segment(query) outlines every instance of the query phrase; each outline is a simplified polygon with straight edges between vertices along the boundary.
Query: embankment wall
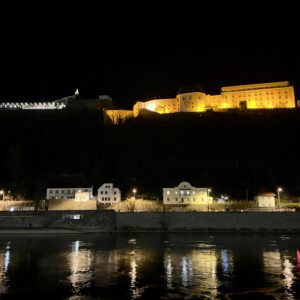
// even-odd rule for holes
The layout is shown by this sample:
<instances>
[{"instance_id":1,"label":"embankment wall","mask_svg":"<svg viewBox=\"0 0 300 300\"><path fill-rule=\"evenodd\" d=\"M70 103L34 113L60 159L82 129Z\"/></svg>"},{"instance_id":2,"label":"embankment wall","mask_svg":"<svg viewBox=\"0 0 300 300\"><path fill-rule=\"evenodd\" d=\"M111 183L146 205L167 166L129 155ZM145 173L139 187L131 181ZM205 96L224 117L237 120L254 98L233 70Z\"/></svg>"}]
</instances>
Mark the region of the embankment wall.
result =
<instances>
[{"instance_id":1,"label":"embankment wall","mask_svg":"<svg viewBox=\"0 0 300 300\"><path fill-rule=\"evenodd\" d=\"M199 212L133 212L123 213L110 210L103 210L101 211L62 211L4 212L0 213L0 230L13 229L63 229L72 230L80 232L100 232L133 231L296 231L300 232L300 212L246 212L242 213L222 212L203 213Z\"/></svg>"}]
</instances>

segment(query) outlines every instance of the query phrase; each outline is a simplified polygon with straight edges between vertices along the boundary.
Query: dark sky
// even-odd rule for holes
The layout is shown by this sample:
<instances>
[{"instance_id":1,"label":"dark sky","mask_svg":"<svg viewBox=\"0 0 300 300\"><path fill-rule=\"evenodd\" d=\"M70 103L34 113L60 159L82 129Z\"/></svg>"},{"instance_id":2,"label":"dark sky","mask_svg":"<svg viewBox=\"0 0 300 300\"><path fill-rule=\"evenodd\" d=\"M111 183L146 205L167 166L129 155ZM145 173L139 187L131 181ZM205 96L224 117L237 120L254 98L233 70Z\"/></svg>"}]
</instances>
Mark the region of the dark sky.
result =
<instances>
[{"instance_id":1,"label":"dark sky","mask_svg":"<svg viewBox=\"0 0 300 300\"><path fill-rule=\"evenodd\" d=\"M105 8L79 7L63 13L58 8L42 7L36 12L24 13L22 9L6 11L2 9L0 72L0 101L11 100L50 100L73 94L77 87L83 96L97 96L103 94L109 94L117 105L127 108L137 101L153 97L174 97L182 85L200 84L207 93L219 93L221 86L287 80L295 86L296 95L300 97L299 26L296 8L287 3L273 4L269 7L262 7L257 4L242 2L240 6L220 7L218 2L211 1L210 8L198 6L203 2L196 2L195 6L183 7L182 3L168 8L142 6Z\"/></svg>"}]
</instances>

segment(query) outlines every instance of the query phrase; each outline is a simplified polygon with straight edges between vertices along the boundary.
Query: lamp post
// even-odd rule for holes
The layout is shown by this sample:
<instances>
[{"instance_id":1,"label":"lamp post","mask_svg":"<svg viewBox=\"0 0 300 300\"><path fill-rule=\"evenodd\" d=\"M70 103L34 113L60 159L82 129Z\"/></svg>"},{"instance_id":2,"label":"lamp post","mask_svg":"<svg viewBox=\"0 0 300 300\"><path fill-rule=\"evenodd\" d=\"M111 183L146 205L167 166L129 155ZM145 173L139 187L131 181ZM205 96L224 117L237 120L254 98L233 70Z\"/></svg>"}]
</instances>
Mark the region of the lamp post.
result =
<instances>
[{"instance_id":1,"label":"lamp post","mask_svg":"<svg viewBox=\"0 0 300 300\"><path fill-rule=\"evenodd\" d=\"M208 213L209 211L209 194L211 191L212 190L208 188L207 191L207 203Z\"/></svg>"},{"instance_id":2,"label":"lamp post","mask_svg":"<svg viewBox=\"0 0 300 300\"><path fill-rule=\"evenodd\" d=\"M135 197L137 190L135 187L132 191L134 195L134 200L135 198Z\"/></svg>"},{"instance_id":3,"label":"lamp post","mask_svg":"<svg viewBox=\"0 0 300 300\"><path fill-rule=\"evenodd\" d=\"M0 195L2 195L1 200L4 200L4 191L2 190L0 190Z\"/></svg>"},{"instance_id":4,"label":"lamp post","mask_svg":"<svg viewBox=\"0 0 300 300\"><path fill-rule=\"evenodd\" d=\"M280 197L280 193L282 190L282 188L280 187L277 188L278 200L278 208L281 209Z\"/></svg>"}]
</instances>

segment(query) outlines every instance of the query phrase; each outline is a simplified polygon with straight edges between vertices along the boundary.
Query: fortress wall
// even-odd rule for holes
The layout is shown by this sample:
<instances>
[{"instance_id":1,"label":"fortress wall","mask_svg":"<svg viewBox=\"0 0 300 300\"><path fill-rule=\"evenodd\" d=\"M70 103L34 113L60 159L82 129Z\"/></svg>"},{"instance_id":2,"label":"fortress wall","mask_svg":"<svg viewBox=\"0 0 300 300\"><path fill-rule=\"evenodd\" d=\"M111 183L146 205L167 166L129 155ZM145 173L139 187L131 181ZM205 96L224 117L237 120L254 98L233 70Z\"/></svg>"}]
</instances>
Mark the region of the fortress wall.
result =
<instances>
[{"instance_id":1,"label":"fortress wall","mask_svg":"<svg viewBox=\"0 0 300 300\"><path fill-rule=\"evenodd\" d=\"M247 109L277 109L294 108L296 107L294 91L294 87L290 86L288 82L277 82L273 83L267 83L222 87L220 95L211 95L200 92L194 92L178 94L175 99L156 99L144 102L137 102L134 106L134 116L138 116L140 109L145 109L163 114L163 113L186 112L202 112L208 109L220 110L233 109L240 109L244 102Z\"/></svg>"},{"instance_id":2,"label":"fortress wall","mask_svg":"<svg viewBox=\"0 0 300 300\"><path fill-rule=\"evenodd\" d=\"M118 124L119 122L123 122L127 120L128 118L132 118L133 116L133 111L129 110L105 110L104 113L110 119L113 124Z\"/></svg>"}]
</instances>

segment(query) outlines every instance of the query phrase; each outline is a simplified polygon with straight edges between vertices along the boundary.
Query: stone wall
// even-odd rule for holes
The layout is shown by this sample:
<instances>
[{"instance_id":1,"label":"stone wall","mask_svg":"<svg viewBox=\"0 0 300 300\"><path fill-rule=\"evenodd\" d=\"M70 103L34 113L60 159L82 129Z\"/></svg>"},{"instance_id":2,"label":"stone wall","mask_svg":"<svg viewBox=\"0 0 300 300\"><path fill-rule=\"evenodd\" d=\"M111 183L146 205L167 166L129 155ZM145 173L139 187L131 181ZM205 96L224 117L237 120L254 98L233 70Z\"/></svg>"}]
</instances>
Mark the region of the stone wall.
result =
<instances>
[{"instance_id":1,"label":"stone wall","mask_svg":"<svg viewBox=\"0 0 300 300\"><path fill-rule=\"evenodd\" d=\"M243 212L237 213L217 212L213 213L193 212L172 212L162 213L156 212L145 213L141 212L139 213L117 213L117 230L121 231L132 230L155 230L159 231L163 230L170 231L182 231L186 230L197 231L218 230L222 231L234 231L239 230L252 231L269 230L271 231L284 230L300 231L300 212Z\"/></svg>"},{"instance_id":2,"label":"stone wall","mask_svg":"<svg viewBox=\"0 0 300 300\"><path fill-rule=\"evenodd\" d=\"M34 206L34 201L19 201L5 200L1 200L0 203L0 211L10 211L11 209L18 210L29 210L33 208Z\"/></svg>"},{"instance_id":3,"label":"stone wall","mask_svg":"<svg viewBox=\"0 0 300 300\"><path fill-rule=\"evenodd\" d=\"M206 213L200 212L136 212L118 213L110 210L98 211L71 211L17 212L0 212L0 229L65 229L77 232L103 232L126 231L275 231L279 232L290 231L300 231L300 212L239 212L241 213L223 212Z\"/></svg>"},{"instance_id":4,"label":"stone wall","mask_svg":"<svg viewBox=\"0 0 300 300\"><path fill-rule=\"evenodd\" d=\"M104 211L58 211L52 212L48 211L40 212L4 212L0 213L0 229L51 229L66 229L77 232L111 232L115 231L116 217L115 212L108 210Z\"/></svg>"},{"instance_id":5,"label":"stone wall","mask_svg":"<svg viewBox=\"0 0 300 300\"><path fill-rule=\"evenodd\" d=\"M97 208L97 202L96 200L78 201L73 200L75 199L67 200L59 200L53 199L48 201L48 210L96 210Z\"/></svg>"}]
</instances>

